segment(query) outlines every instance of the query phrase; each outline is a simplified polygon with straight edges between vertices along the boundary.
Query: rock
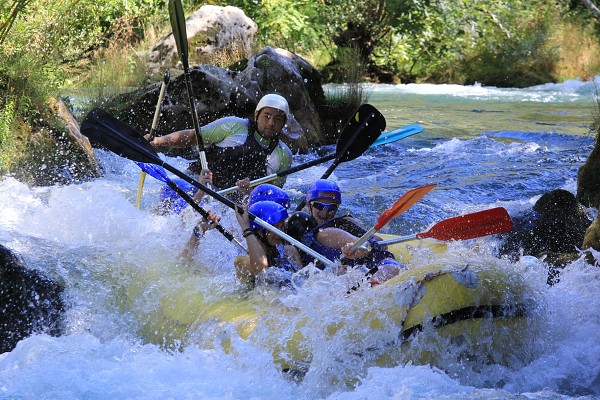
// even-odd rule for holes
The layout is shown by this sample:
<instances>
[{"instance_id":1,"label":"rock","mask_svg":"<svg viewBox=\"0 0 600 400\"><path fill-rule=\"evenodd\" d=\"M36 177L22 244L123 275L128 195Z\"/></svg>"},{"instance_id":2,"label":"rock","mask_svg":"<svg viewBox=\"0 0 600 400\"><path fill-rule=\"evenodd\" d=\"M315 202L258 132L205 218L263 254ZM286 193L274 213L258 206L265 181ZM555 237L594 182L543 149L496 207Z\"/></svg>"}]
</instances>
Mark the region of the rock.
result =
<instances>
[{"instance_id":1,"label":"rock","mask_svg":"<svg viewBox=\"0 0 600 400\"><path fill-rule=\"evenodd\" d=\"M208 65L200 65L192 69L190 73L199 121L202 126L222 116L234 115L247 118L252 117L257 103L265 93L277 93L287 98L293 116L289 119L287 130L290 135L281 138L294 151L305 152L312 148L332 141L324 136L318 107L326 103L320 73L301 57L285 50L265 47L249 59L243 71L235 71ZM150 129L160 91L160 82L115 99L113 109L118 111L116 116L142 133L147 133ZM181 75L170 80L163 104L162 113L156 132L158 136L182 129L193 128L185 77ZM172 155L186 155L173 150ZM337 132L332 136L337 137Z\"/></svg>"},{"instance_id":2,"label":"rock","mask_svg":"<svg viewBox=\"0 0 600 400\"><path fill-rule=\"evenodd\" d=\"M58 99L53 106L57 116L64 122L66 128L65 137L69 142L74 153L75 160L82 170L86 171L86 176L91 178L101 176L102 171L88 138L81 134L79 125L64 101Z\"/></svg>"},{"instance_id":3,"label":"rock","mask_svg":"<svg viewBox=\"0 0 600 400\"><path fill-rule=\"evenodd\" d=\"M583 204L588 207L600 208L600 174L597 173L600 168L600 147L597 139L594 148L583 165L578 169L577 190L577 199Z\"/></svg>"},{"instance_id":4,"label":"rock","mask_svg":"<svg viewBox=\"0 0 600 400\"><path fill-rule=\"evenodd\" d=\"M598 265L599 263L589 250L589 248L600 252L600 224L599 215L588 227L585 232L584 238L582 246L582 250L586 250L586 261L591 264Z\"/></svg>"},{"instance_id":5,"label":"rock","mask_svg":"<svg viewBox=\"0 0 600 400\"><path fill-rule=\"evenodd\" d=\"M206 4L186 19L186 31L188 40L189 58L190 65L207 62L209 57L216 52L221 52L233 54L241 54L245 58L252 52L254 36L257 31L257 24L245 15L241 9L231 6L222 7ZM152 47L148 55L150 71L155 74L159 73L161 69L170 68L176 66L181 69L181 61L178 54L174 37L172 33L162 39Z\"/></svg>"},{"instance_id":6,"label":"rock","mask_svg":"<svg viewBox=\"0 0 600 400\"><path fill-rule=\"evenodd\" d=\"M580 204L571 192L561 189L557 189L546 193L540 197L531 210L513 218L513 230L501 236L503 241L499 250L500 255L515 259L522 255L529 255L545 259L551 266L549 273L549 283L553 283L557 278L558 270L579 256L579 249L584 239L585 232L591 221L587 215L585 208Z\"/></svg>"},{"instance_id":7,"label":"rock","mask_svg":"<svg viewBox=\"0 0 600 400\"><path fill-rule=\"evenodd\" d=\"M58 283L45 277L41 272L27 268L21 259L4 246L0 245L0 311L0 353L11 351L16 345L18 341L29 336L34 333L45 333L50 335L57 336L61 334L62 318L65 307L61 297L63 289Z\"/></svg>"},{"instance_id":8,"label":"rock","mask_svg":"<svg viewBox=\"0 0 600 400\"><path fill-rule=\"evenodd\" d=\"M12 175L21 181L38 186L47 186L57 184L67 184L80 182L99 177L102 172L88 139L80 133L78 124L65 103L61 100L51 99L50 104L51 115L45 123L48 127L31 134L24 157L17 160L11 170Z\"/></svg>"}]
</instances>

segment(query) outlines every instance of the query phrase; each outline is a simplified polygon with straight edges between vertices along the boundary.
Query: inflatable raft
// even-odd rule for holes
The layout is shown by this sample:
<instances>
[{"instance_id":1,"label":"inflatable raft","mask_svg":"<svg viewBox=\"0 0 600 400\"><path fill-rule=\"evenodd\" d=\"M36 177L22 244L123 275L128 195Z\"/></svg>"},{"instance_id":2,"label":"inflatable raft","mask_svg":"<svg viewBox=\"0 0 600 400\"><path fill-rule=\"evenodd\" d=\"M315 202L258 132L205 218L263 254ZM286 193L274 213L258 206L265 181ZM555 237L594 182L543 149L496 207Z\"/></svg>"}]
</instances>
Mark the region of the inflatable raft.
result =
<instances>
[{"instance_id":1,"label":"inflatable raft","mask_svg":"<svg viewBox=\"0 0 600 400\"><path fill-rule=\"evenodd\" d=\"M152 307L134 307L140 326L140 334L148 341L173 349L189 345L222 349L227 352L237 352L241 342L259 345L271 352L276 365L298 377L304 376L315 363L319 365L342 359L372 365L387 366L405 362L435 365L442 368L450 346L459 347L461 356L468 360L477 359L486 363L509 364L522 355L528 314L536 303L527 286L516 274L510 273L499 259L485 264L459 261L446 256L446 245L430 240L413 241L390 246L396 257L409 267L399 275L382 284L370 287L366 283L355 290L348 290L348 277L321 276L310 280L299 291L261 290L244 291L240 289L224 293L216 288L211 278L188 270L138 281L127 288L128 301L132 304L147 296L153 296ZM438 262L427 262L428 257Z\"/></svg>"}]
</instances>

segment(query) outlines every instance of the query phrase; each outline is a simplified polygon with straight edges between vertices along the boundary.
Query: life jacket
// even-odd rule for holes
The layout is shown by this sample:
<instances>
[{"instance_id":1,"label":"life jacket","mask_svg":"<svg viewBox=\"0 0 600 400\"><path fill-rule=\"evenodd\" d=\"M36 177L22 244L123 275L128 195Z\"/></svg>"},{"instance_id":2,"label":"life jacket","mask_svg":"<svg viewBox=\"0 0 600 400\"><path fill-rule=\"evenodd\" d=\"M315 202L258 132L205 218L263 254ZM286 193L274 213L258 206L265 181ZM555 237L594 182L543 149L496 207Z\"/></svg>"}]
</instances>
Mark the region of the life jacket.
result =
<instances>
[{"instance_id":1,"label":"life jacket","mask_svg":"<svg viewBox=\"0 0 600 400\"><path fill-rule=\"evenodd\" d=\"M261 274L257 276L257 282L282 287L292 287L292 277L293 273L297 272L297 269L285 254L283 250L283 246L281 245L274 247L268 246L267 257L269 261L269 267L264 270Z\"/></svg>"},{"instance_id":2,"label":"life jacket","mask_svg":"<svg viewBox=\"0 0 600 400\"><path fill-rule=\"evenodd\" d=\"M213 184L219 188L227 188L235 186L236 182L247 177L253 180L263 177L267 175L267 158L275 149L279 143L278 137L271 140L268 147L264 148L256 139L254 135L257 126L255 121L250 121L248 129L248 133L245 141L242 145L230 147L220 147L216 145L211 146L205 149L208 167L213 173ZM201 166L199 162L192 162L189 167L191 171L197 174L201 173Z\"/></svg>"},{"instance_id":3,"label":"life jacket","mask_svg":"<svg viewBox=\"0 0 600 400\"><path fill-rule=\"evenodd\" d=\"M360 237L367 232L367 230L351 221L346 218L351 217L349 214L345 214L345 215L333 218L325 222L316 228L321 229L331 227L338 228L347 232L355 236Z\"/></svg>"},{"instance_id":4,"label":"life jacket","mask_svg":"<svg viewBox=\"0 0 600 400\"><path fill-rule=\"evenodd\" d=\"M381 245L373 238L369 238L369 242L371 246L371 251L368 256L357 259L344 259L343 264L350 266L354 266L363 265L370 269L374 268L386 259L395 259L394 255L390 252L383 249ZM342 254L341 250L332 248L324 245L319 242L316 237L319 230L329 227L339 227L332 224L330 225L331 220L310 231L303 237L302 242L313 250L324 256L330 260L335 260L340 258ZM353 226L355 230L362 229L361 227L347 220L342 224L339 220L344 217L334 218L342 227L344 225ZM302 253L302 260L304 265L315 261L312 256ZM314 264L321 269L325 269L321 263ZM355 234L348 230L346 231L357 236L362 236L362 234ZM363 228L363 234L366 232Z\"/></svg>"}]
</instances>

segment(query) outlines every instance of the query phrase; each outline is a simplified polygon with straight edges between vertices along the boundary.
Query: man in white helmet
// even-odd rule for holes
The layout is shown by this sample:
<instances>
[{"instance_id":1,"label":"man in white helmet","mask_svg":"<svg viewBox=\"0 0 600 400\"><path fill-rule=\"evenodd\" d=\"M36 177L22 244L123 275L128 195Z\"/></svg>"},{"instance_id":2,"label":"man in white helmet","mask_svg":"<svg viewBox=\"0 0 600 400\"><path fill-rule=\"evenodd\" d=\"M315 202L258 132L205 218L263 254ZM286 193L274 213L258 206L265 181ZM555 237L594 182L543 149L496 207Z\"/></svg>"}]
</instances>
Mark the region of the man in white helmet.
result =
<instances>
[{"instance_id":1,"label":"man in white helmet","mask_svg":"<svg viewBox=\"0 0 600 400\"><path fill-rule=\"evenodd\" d=\"M201 133L207 159L208 167L213 174L212 181L215 186L222 189L234 186L247 187L249 180L257 179L289 168L292 163L292 154L289 148L279 138L288 119L289 107L287 100L282 96L275 94L266 94L260 100L256 108L253 120L230 116L221 118L201 127ZM176 147L181 148L196 146L197 142L194 129L186 129L156 138L150 143L154 146ZM189 167L193 172L200 173L199 163L194 163ZM272 183L281 187L285 183L285 178L280 178Z\"/></svg>"}]
</instances>

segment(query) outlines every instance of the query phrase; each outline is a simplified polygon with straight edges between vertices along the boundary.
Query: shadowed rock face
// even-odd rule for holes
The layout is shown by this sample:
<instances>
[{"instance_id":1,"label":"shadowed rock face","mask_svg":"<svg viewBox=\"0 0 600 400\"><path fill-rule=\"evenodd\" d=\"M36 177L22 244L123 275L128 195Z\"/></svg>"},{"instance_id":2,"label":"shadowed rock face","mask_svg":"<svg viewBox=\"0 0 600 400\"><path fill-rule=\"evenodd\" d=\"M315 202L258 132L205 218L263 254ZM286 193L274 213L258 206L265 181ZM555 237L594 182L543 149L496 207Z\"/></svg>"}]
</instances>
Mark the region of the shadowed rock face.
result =
<instances>
[{"instance_id":1,"label":"shadowed rock face","mask_svg":"<svg viewBox=\"0 0 600 400\"><path fill-rule=\"evenodd\" d=\"M286 98L290 106L291 114L286 128L288 135L282 135L281 139L294 151L304 152L311 148L327 143L333 143L339 134L338 129L324 129L324 118L318 111L326 102L320 73L303 58L285 50L265 47L247 60L246 64L239 70L226 69L204 64L191 68L190 75L196 108L200 125L208 124L218 118L231 115L246 118L254 118L255 107L262 96L268 93L277 93ZM115 116L144 134L149 132L160 91L160 83L155 83L145 88L116 98L112 107L108 106L107 111L116 111ZM183 74L176 77L171 72L171 77L162 106L162 113L156 129L156 135L160 136L177 130L193 128L187 87ZM185 155L180 151L171 149L173 155ZM327 118L339 120L329 111Z\"/></svg>"},{"instance_id":2,"label":"shadowed rock face","mask_svg":"<svg viewBox=\"0 0 600 400\"><path fill-rule=\"evenodd\" d=\"M536 203L531 210L527 211L521 215L513 217L513 230L503 235L503 242L499 250L501 256L506 256L516 260L521 254L534 256L539 258L546 257L546 261L554 267L563 267L565 262L577 257L583 242L586 230L592 221L588 217L583 206L579 203L573 194L566 190L558 189L544 194Z\"/></svg>"},{"instance_id":3,"label":"shadowed rock face","mask_svg":"<svg viewBox=\"0 0 600 400\"><path fill-rule=\"evenodd\" d=\"M60 335L62 318L65 307L61 297L63 289L59 284L45 277L38 271L28 269L21 259L4 246L0 245L0 353L11 351L21 339L25 338L34 333L44 333L55 336Z\"/></svg>"}]
</instances>

